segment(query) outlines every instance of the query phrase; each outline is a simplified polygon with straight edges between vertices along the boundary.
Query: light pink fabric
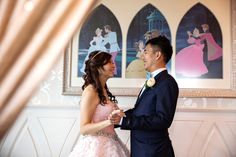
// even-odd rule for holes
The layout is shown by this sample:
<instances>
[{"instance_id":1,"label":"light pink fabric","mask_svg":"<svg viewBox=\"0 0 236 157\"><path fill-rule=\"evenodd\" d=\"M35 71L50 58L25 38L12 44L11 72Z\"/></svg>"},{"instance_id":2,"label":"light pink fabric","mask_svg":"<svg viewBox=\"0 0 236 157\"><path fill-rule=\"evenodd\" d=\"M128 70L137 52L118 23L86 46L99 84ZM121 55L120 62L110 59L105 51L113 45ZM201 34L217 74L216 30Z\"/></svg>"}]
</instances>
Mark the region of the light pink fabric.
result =
<instances>
[{"instance_id":1,"label":"light pink fabric","mask_svg":"<svg viewBox=\"0 0 236 157\"><path fill-rule=\"evenodd\" d=\"M81 135L78 141L78 142L69 156L70 157L129 157L129 152L125 145L122 142L118 137L114 129L113 125L110 126L105 128L97 133L93 135L84 135L86 136ZM102 121L107 119L108 115L116 108L116 105L111 102L110 102L104 106L98 104L93 117L93 121L94 123Z\"/></svg>"},{"instance_id":2,"label":"light pink fabric","mask_svg":"<svg viewBox=\"0 0 236 157\"><path fill-rule=\"evenodd\" d=\"M179 51L176 56L176 73L188 77L199 77L204 74L208 73L208 70L204 62L203 61L203 53L204 44L199 43L202 41L199 39L191 38L188 39L189 44L190 43L195 43Z\"/></svg>"}]
</instances>

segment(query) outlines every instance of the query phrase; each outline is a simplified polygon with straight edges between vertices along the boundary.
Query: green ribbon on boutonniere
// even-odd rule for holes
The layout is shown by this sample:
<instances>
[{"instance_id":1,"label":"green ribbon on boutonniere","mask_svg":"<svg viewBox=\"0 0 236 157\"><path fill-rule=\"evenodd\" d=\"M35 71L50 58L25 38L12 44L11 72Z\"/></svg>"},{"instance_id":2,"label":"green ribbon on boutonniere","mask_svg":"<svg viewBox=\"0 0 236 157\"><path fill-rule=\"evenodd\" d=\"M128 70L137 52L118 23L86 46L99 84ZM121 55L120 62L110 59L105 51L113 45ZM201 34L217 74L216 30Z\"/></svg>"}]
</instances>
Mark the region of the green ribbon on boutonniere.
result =
<instances>
[{"instance_id":1,"label":"green ribbon on boutonniere","mask_svg":"<svg viewBox=\"0 0 236 157\"><path fill-rule=\"evenodd\" d=\"M154 78L153 77L149 78L147 81L146 79L145 86L147 88L149 88L154 86L155 84L156 83Z\"/></svg>"}]
</instances>

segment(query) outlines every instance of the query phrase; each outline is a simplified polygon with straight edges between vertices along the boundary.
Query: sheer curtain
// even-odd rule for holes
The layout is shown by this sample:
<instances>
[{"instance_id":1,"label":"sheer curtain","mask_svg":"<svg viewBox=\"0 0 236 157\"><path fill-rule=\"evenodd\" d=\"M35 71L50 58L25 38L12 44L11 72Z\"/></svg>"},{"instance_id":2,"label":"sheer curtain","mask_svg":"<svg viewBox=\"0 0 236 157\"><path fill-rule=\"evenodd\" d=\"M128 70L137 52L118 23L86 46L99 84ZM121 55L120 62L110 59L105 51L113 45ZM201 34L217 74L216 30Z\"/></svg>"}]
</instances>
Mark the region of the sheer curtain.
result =
<instances>
[{"instance_id":1,"label":"sheer curtain","mask_svg":"<svg viewBox=\"0 0 236 157\"><path fill-rule=\"evenodd\" d=\"M4 135L14 122L19 114L42 80L46 77L50 70L59 58L63 55L65 47L87 15L97 0L0 0L0 139L2 139Z\"/></svg>"}]
</instances>

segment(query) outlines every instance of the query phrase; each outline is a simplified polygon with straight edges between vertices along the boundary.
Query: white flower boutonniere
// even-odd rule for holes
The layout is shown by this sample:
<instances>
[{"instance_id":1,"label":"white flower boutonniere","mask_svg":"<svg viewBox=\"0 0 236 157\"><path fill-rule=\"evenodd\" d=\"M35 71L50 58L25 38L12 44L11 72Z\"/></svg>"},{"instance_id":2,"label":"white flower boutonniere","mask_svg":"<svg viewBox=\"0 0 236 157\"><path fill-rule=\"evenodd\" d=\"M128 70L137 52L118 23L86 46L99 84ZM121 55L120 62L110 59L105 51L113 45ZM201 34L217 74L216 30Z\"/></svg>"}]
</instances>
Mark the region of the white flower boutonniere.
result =
<instances>
[{"instance_id":1,"label":"white flower boutonniere","mask_svg":"<svg viewBox=\"0 0 236 157\"><path fill-rule=\"evenodd\" d=\"M145 87L148 88L153 87L155 84L155 80L152 76L152 78L149 78L145 83Z\"/></svg>"}]
</instances>

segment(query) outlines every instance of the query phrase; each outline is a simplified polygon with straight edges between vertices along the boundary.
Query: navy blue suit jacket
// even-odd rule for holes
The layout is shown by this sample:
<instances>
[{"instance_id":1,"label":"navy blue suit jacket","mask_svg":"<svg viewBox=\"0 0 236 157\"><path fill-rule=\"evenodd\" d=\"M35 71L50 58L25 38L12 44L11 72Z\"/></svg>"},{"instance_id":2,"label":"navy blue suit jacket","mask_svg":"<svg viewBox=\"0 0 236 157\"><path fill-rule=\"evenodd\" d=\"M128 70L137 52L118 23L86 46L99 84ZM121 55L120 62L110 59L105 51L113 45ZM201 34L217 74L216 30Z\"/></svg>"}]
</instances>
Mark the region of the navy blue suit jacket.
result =
<instances>
[{"instance_id":1,"label":"navy blue suit jacket","mask_svg":"<svg viewBox=\"0 0 236 157\"><path fill-rule=\"evenodd\" d=\"M171 141L169 137L168 130L173 120L176 108L177 100L179 92L179 89L175 79L164 70L158 74L155 78L156 83L153 87L147 88L144 91L141 96L138 97L134 108L129 110L125 112L126 116L123 119L121 125L121 129L131 130L131 157L174 157L174 152L172 146Z\"/></svg>"}]
</instances>

